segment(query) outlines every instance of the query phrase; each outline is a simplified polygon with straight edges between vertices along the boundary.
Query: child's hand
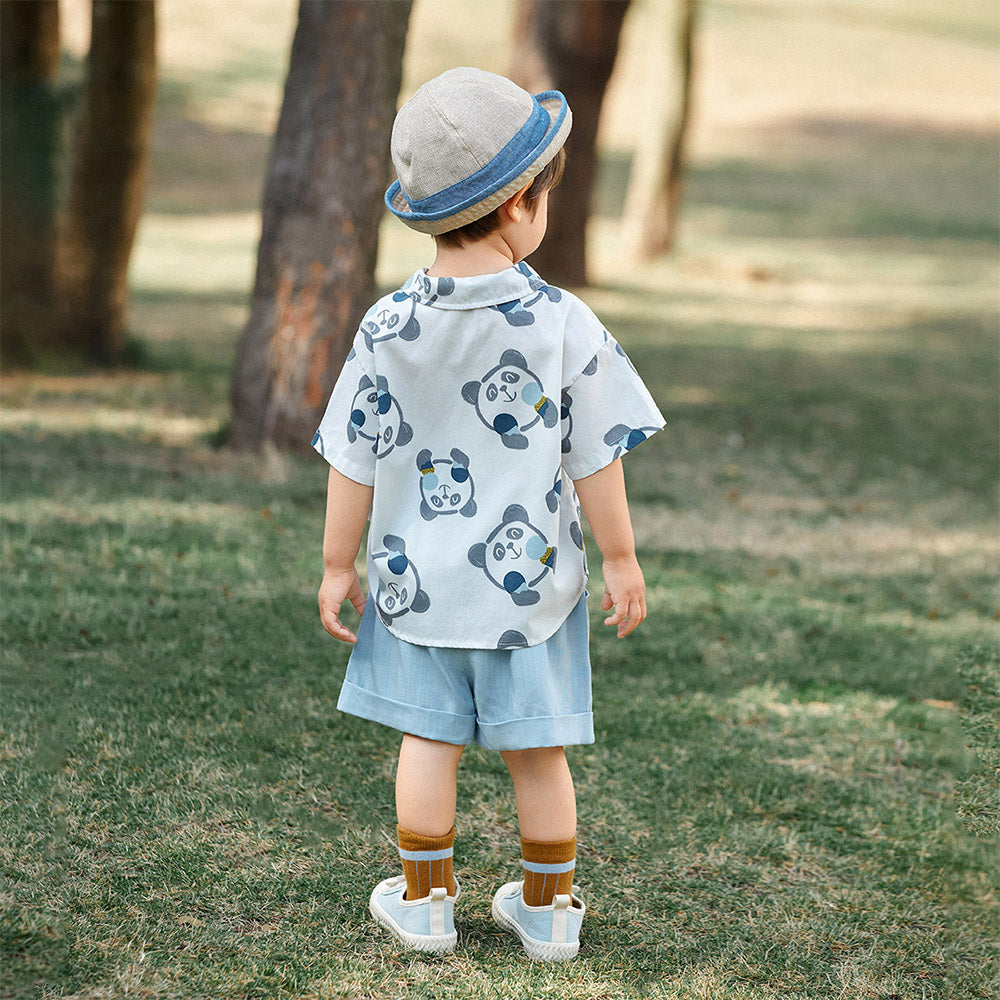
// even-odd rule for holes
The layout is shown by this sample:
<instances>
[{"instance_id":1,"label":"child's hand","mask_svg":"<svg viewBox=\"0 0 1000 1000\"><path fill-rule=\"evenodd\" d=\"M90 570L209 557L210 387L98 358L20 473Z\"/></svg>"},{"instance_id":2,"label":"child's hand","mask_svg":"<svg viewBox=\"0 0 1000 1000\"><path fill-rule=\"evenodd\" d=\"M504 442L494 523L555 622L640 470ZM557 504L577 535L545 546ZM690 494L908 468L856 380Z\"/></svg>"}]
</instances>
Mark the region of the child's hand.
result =
<instances>
[{"instance_id":1,"label":"child's hand","mask_svg":"<svg viewBox=\"0 0 1000 1000\"><path fill-rule=\"evenodd\" d=\"M340 571L326 570L319 590L318 597L321 621L326 631L335 638L352 644L357 642L357 636L339 621L340 608L344 600L349 600L359 615L363 613L366 601L356 570L352 568Z\"/></svg>"},{"instance_id":2,"label":"child's hand","mask_svg":"<svg viewBox=\"0 0 1000 1000\"><path fill-rule=\"evenodd\" d=\"M636 558L634 555L618 559L605 559L603 566L605 589L601 602L601 608L605 611L610 611L614 606L615 612L605 619L604 625L617 625L617 636L622 638L629 634L646 617L645 586L643 574Z\"/></svg>"}]
</instances>

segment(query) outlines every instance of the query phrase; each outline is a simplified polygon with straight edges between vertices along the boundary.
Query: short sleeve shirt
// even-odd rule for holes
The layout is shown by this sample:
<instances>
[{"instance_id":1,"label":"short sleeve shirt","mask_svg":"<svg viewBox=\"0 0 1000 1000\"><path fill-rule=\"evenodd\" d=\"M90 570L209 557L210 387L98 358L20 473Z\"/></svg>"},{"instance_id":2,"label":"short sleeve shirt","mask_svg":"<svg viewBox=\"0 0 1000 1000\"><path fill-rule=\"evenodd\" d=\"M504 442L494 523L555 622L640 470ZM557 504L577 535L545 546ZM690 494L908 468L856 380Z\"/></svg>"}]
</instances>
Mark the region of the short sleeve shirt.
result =
<instances>
[{"instance_id":1,"label":"short sleeve shirt","mask_svg":"<svg viewBox=\"0 0 1000 1000\"><path fill-rule=\"evenodd\" d=\"M379 617L396 637L419 645L473 648L519 648L543 643L560 627L583 593L587 575L580 509L573 483L602 469L664 426L659 410L626 354L587 306L574 295L546 283L524 262L501 273L466 278L432 277L419 270L400 289L381 298L364 317L312 444L344 476L374 488L367 554L369 581Z\"/></svg>"}]
</instances>

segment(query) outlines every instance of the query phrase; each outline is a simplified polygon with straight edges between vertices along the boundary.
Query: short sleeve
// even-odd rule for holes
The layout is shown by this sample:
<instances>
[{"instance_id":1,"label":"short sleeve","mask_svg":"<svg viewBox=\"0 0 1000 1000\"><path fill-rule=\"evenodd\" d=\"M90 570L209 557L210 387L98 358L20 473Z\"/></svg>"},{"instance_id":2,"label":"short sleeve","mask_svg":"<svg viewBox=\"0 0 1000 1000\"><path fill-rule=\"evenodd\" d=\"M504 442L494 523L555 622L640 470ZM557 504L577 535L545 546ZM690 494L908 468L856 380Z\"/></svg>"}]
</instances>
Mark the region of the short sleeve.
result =
<instances>
[{"instance_id":1,"label":"short sleeve","mask_svg":"<svg viewBox=\"0 0 1000 1000\"><path fill-rule=\"evenodd\" d=\"M312 441L313 448L332 466L345 476L363 485L373 485L375 477L376 453L372 442L377 439L377 425L374 432L365 426L367 422L378 422L373 356L365 347L359 335L353 344L332 392L322 419ZM369 406L369 395L375 403Z\"/></svg>"},{"instance_id":2,"label":"short sleeve","mask_svg":"<svg viewBox=\"0 0 1000 1000\"><path fill-rule=\"evenodd\" d=\"M594 474L664 427L664 419L648 390L624 351L609 335L606 342L569 386L563 390L562 404L564 468L571 479L576 480Z\"/></svg>"}]
</instances>

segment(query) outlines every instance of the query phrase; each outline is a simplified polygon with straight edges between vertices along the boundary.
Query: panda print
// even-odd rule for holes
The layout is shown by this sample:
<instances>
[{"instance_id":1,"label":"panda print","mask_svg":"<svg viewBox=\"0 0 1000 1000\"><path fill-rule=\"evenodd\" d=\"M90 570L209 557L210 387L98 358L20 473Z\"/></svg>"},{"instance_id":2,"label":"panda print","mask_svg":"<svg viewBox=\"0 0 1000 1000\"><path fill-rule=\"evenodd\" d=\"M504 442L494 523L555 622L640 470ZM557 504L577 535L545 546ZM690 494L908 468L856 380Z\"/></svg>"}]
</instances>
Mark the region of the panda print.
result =
<instances>
[{"instance_id":1,"label":"panda print","mask_svg":"<svg viewBox=\"0 0 1000 1000\"><path fill-rule=\"evenodd\" d=\"M383 536L383 550L371 553L378 573L378 587L375 599L376 609L383 623L389 626L396 619L410 613L425 613L430 606L429 595L421 589L419 576L415 567L406 555L406 547L403 539L391 534Z\"/></svg>"},{"instance_id":2,"label":"panda print","mask_svg":"<svg viewBox=\"0 0 1000 1000\"><path fill-rule=\"evenodd\" d=\"M502 522L494 529L485 542L476 543L469 549L468 558L472 564L484 570L489 580L496 586L506 591L517 606L535 605L541 598L536 586L555 567L556 549L548 543L543 534L530 523L525 507L513 503L505 511Z\"/></svg>"},{"instance_id":3,"label":"panda print","mask_svg":"<svg viewBox=\"0 0 1000 1000\"><path fill-rule=\"evenodd\" d=\"M516 299L488 307L499 311L510 326L519 327L533 325L536 317L530 308L544 299L551 302L560 302L563 294L559 289L547 284L526 265L522 263L516 267L528 280L529 287L536 294L526 299Z\"/></svg>"},{"instance_id":4,"label":"panda print","mask_svg":"<svg viewBox=\"0 0 1000 1000\"><path fill-rule=\"evenodd\" d=\"M562 404L560 410L560 416L563 436L561 446L561 450L565 454L571 451L572 446L571 442L573 425L572 411L573 398L565 388L562 392Z\"/></svg>"},{"instance_id":5,"label":"panda print","mask_svg":"<svg viewBox=\"0 0 1000 1000\"><path fill-rule=\"evenodd\" d=\"M455 290L455 279L451 277L442 277L432 278L421 271L415 274L412 279L405 287L421 296L424 303L432 306L438 299L450 296ZM414 302L418 301L414 297Z\"/></svg>"},{"instance_id":6,"label":"panda print","mask_svg":"<svg viewBox=\"0 0 1000 1000\"><path fill-rule=\"evenodd\" d=\"M504 446L521 451L529 446L525 432L540 422L546 427L554 427L559 421L559 408L552 400L545 396L542 385L536 376L528 369L526 360L520 352L509 348L501 354L500 363L489 371L478 381L467 382L462 389L462 397L476 408L477 414L484 424L498 433Z\"/></svg>"},{"instance_id":7,"label":"panda print","mask_svg":"<svg viewBox=\"0 0 1000 1000\"><path fill-rule=\"evenodd\" d=\"M631 370L638 376L637 370L631 360L627 355L622 346L615 341L615 350L626 362ZM605 330L606 337L609 336Z\"/></svg>"},{"instance_id":8,"label":"panda print","mask_svg":"<svg viewBox=\"0 0 1000 1000\"><path fill-rule=\"evenodd\" d=\"M561 502L563 481L561 468L556 473L552 488L546 493L546 506L551 513L555 513L558 509ZM576 505L576 519L570 522L569 527L570 538L579 550L583 551L585 547L581 523L582 516L579 504Z\"/></svg>"},{"instance_id":9,"label":"panda print","mask_svg":"<svg viewBox=\"0 0 1000 1000\"><path fill-rule=\"evenodd\" d=\"M660 429L654 426L648 426L637 428L631 428L622 424L617 424L606 433L603 440L610 447L614 449L613 459L616 459L636 446Z\"/></svg>"},{"instance_id":10,"label":"panda print","mask_svg":"<svg viewBox=\"0 0 1000 1000\"><path fill-rule=\"evenodd\" d=\"M412 439L413 433L411 426L404 420L399 404L389 391L388 383L384 376L377 376L374 384L368 375L363 375L353 402L347 429L348 441L353 444L359 437L372 442L372 450L377 458L383 458L397 446L403 447Z\"/></svg>"},{"instance_id":11,"label":"panda print","mask_svg":"<svg viewBox=\"0 0 1000 1000\"><path fill-rule=\"evenodd\" d=\"M551 513L555 513L559 507L562 490L562 471L560 467L556 472L552 488L546 495L546 506Z\"/></svg>"},{"instance_id":12,"label":"panda print","mask_svg":"<svg viewBox=\"0 0 1000 1000\"><path fill-rule=\"evenodd\" d=\"M420 325L415 316L417 302L402 291L396 291L391 298L392 305L377 303L366 315L362 321L360 328L368 350L372 352L374 343L382 342L398 337L405 341L413 341L420 336Z\"/></svg>"},{"instance_id":13,"label":"panda print","mask_svg":"<svg viewBox=\"0 0 1000 1000\"><path fill-rule=\"evenodd\" d=\"M474 499L474 483L469 471L469 459L462 451L452 448L449 459L433 458L430 449L422 449L417 456L416 465L420 472L420 484L421 496L420 513L424 520L431 521L440 516L457 513L464 517L473 517L477 511L477 505Z\"/></svg>"},{"instance_id":14,"label":"panda print","mask_svg":"<svg viewBox=\"0 0 1000 1000\"><path fill-rule=\"evenodd\" d=\"M510 650L527 648L528 644L527 640L523 633L516 630L506 630L499 638L496 648L499 650Z\"/></svg>"}]
</instances>

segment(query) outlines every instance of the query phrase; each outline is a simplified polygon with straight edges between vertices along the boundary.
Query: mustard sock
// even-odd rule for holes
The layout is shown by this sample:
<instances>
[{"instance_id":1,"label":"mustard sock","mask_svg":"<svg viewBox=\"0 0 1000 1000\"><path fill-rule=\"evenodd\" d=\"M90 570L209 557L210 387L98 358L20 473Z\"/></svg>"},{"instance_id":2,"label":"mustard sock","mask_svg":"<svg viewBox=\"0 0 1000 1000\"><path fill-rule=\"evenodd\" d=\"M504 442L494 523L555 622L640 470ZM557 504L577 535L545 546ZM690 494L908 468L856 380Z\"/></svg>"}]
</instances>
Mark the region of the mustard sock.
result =
<instances>
[{"instance_id":1,"label":"mustard sock","mask_svg":"<svg viewBox=\"0 0 1000 1000\"><path fill-rule=\"evenodd\" d=\"M446 835L439 837L430 837L419 835L397 826L399 851L407 886L405 898L409 900L421 899L429 895L433 887L445 887L449 896L454 896L456 891L453 869L454 828Z\"/></svg>"},{"instance_id":2,"label":"mustard sock","mask_svg":"<svg viewBox=\"0 0 1000 1000\"><path fill-rule=\"evenodd\" d=\"M557 842L540 842L521 839L522 861L524 872L523 901L530 906L546 906L551 904L556 894L571 894L575 869L576 837L569 840Z\"/></svg>"}]
</instances>

